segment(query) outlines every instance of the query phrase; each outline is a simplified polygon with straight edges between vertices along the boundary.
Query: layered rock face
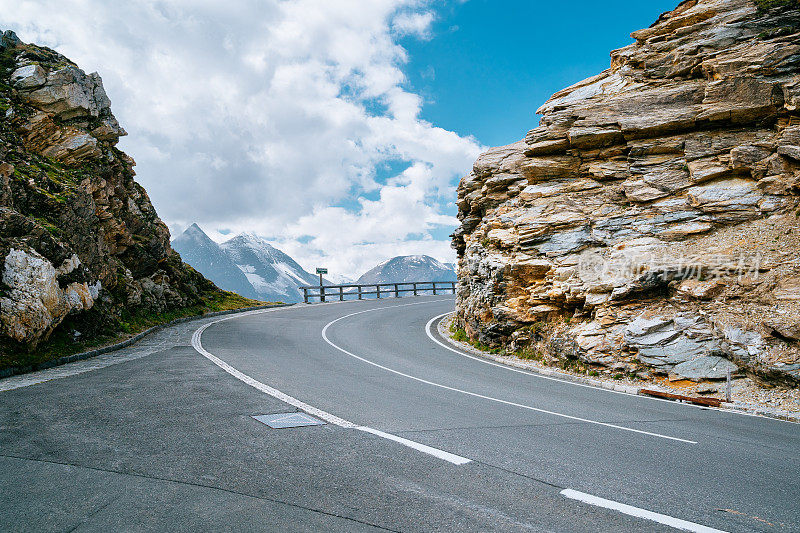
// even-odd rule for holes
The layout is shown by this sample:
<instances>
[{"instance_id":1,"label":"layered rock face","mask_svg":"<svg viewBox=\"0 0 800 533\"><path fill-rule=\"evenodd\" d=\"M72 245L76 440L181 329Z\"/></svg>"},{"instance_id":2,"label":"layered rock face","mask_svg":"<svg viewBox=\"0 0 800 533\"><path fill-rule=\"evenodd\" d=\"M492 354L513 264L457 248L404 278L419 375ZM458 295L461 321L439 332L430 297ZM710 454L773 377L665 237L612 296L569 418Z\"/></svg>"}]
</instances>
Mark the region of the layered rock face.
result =
<instances>
[{"instance_id":1,"label":"layered rock face","mask_svg":"<svg viewBox=\"0 0 800 533\"><path fill-rule=\"evenodd\" d=\"M661 16L651 27L631 33L636 43L612 52L610 69L556 93L539 110L542 122L520 142L486 151L458 186L459 227L452 240L459 255L457 319L471 338L490 344L506 344L514 349L530 345L553 357L578 358L589 364L695 380L723 378L729 369L768 382L796 386L800 380L800 209L800 3L759 0L689 0Z\"/></svg>"},{"instance_id":2,"label":"layered rock face","mask_svg":"<svg viewBox=\"0 0 800 533\"><path fill-rule=\"evenodd\" d=\"M159 312L196 303L209 291L216 291L215 286L181 262L180 257L170 249L168 229L158 217L144 189L134 181L133 160L114 146L124 132L110 110L110 103L98 74L86 74L65 57L49 49L23 43L9 30L0 39L0 274L0 349L33 348L69 316L86 317L71 324L74 335L90 335L113 322L123 309Z\"/></svg>"}]
</instances>

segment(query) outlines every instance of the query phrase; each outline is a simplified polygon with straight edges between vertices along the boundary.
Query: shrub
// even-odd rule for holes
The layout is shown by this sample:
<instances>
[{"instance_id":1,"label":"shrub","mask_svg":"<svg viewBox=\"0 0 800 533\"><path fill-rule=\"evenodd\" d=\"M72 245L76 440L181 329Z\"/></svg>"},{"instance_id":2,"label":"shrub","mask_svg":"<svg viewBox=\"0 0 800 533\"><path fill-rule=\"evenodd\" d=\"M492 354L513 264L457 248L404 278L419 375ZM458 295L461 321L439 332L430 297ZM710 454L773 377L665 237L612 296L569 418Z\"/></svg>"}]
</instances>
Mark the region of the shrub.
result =
<instances>
[{"instance_id":1,"label":"shrub","mask_svg":"<svg viewBox=\"0 0 800 533\"><path fill-rule=\"evenodd\" d=\"M800 0L755 0L758 13L764 13L774 9L777 10L784 11L794 9L800 9Z\"/></svg>"},{"instance_id":2,"label":"shrub","mask_svg":"<svg viewBox=\"0 0 800 533\"><path fill-rule=\"evenodd\" d=\"M458 328L457 328L454 333L452 338L457 341L463 342L467 342L469 340L467 335L464 329Z\"/></svg>"}]
</instances>

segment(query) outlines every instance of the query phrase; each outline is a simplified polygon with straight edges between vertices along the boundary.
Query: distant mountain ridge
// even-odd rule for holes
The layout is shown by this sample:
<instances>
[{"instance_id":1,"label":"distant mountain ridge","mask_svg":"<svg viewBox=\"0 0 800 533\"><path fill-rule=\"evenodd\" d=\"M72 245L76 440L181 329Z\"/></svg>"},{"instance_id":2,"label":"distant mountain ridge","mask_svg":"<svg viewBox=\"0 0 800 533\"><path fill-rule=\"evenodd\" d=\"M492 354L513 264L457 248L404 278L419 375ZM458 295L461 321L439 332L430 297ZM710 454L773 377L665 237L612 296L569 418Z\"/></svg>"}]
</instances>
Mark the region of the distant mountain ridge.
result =
<instances>
[{"instance_id":1,"label":"distant mountain ridge","mask_svg":"<svg viewBox=\"0 0 800 533\"><path fill-rule=\"evenodd\" d=\"M219 245L208 237L197 224L193 224L171 243L185 261L221 288L235 292L241 295L265 301L299 302L301 298L297 287L303 285L316 285L320 282L317 276L306 271L292 258L260 237L251 233L241 234Z\"/></svg>"},{"instance_id":2,"label":"distant mountain ridge","mask_svg":"<svg viewBox=\"0 0 800 533\"><path fill-rule=\"evenodd\" d=\"M172 247L181 255L182 259L221 288L247 297L265 301L300 302L302 297L299 286L318 286L320 277L306 271L291 257L253 233L242 233L223 243L219 244L209 238L197 224L193 224L172 241ZM410 255L390 258L371 269L354 281L342 276L337 276L332 280L324 279L324 284L352 284L393 283L417 281L456 281L455 264L443 263L428 255Z\"/></svg>"},{"instance_id":3,"label":"distant mountain ridge","mask_svg":"<svg viewBox=\"0 0 800 533\"><path fill-rule=\"evenodd\" d=\"M258 294L245 275L222 249L219 245L207 236L196 224L193 224L171 242L172 246L181 256L182 260L190 265L222 289L232 291L249 298L259 299Z\"/></svg>"},{"instance_id":4,"label":"distant mountain ridge","mask_svg":"<svg viewBox=\"0 0 800 533\"><path fill-rule=\"evenodd\" d=\"M319 283L319 278L315 275L307 272L291 257L271 245L263 239L251 233L243 233L221 244L220 248L235 264L244 275L257 293L265 298L287 302L300 301L300 294L297 288L302 285L314 285Z\"/></svg>"},{"instance_id":5,"label":"distant mountain ridge","mask_svg":"<svg viewBox=\"0 0 800 533\"><path fill-rule=\"evenodd\" d=\"M424 255L396 256L383 262L368 271L358 278L356 284L389 283L394 283L418 281L456 281L456 275L453 263L443 263L430 256Z\"/></svg>"}]
</instances>

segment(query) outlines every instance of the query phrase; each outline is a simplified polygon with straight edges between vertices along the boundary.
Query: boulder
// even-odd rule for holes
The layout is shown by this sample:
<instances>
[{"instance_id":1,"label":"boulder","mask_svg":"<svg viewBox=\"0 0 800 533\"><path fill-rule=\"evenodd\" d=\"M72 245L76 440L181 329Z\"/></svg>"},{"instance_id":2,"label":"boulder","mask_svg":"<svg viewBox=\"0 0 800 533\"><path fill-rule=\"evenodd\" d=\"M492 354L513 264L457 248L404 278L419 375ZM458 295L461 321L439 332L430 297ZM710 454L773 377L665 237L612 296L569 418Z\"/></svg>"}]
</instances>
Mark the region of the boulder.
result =
<instances>
[{"instance_id":1,"label":"boulder","mask_svg":"<svg viewBox=\"0 0 800 533\"><path fill-rule=\"evenodd\" d=\"M770 334L789 341L800 341L800 322L790 321L778 319L772 319L764 322L764 326L772 333Z\"/></svg>"},{"instance_id":2,"label":"boulder","mask_svg":"<svg viewBox=\"0 0 800 533\"><path fill-rule=\"evenodd\" d=\"M702 300L711 300L722 292L725 288L725 284L719 280L715 280L702 281L694 279L688 279L682 281L677 288L677 293L682 296Z\"/></svg>"},{"instance_id":3,"label":"boulder","mask_svg":"<svg viewBox=\"0 0 800 533\"><path fill-rule=\"evenodd\" d=\"M111 103L104 90L100 76L96 72L88 75L81 70L73 66L68 66L49 72L42 86L24 89L17 87L20 91L20 97L29 104L43 111L53 114L62 119L68 119L80 117L98 117L102 111L109 110Z\"/></svg>"},{"instance_id":4,"label":"boulder","mask_svg":"<svg viewBox=\"0 0 800 533\"><path fill-rule=\"evenodd\" d=\"M44 85L47 79L46 71L39 64L33 64L18 68L11 74L11 80L12 86L21 91L32 90Z\"/></svg>"},{"instance_id":5,"label":"boulder","mask_svg":"<svg viewBox=\"0 0 800 533\"><path fill-rule=\"evenodd\" d=\"M57 269L45 258L37 252L12 249L5 258L2 274L2 281L8 288L7 294L0 299L0 322L3 328L3 333L19 342L34 345L57 326L69 312L87 310L93 306L95 297L86 283L73 282L62 289L58 282L58 274L69 274L74 268L70 268L74 261Z\"/></svg>"},{"instance_id":6,"label":"boulder","mask_svg":"<svg viewBox=\"0 0 800 533\"><path fill-rule=\"evenodd\" d=\"M738 370L738 366L722 357L716 356L703 356L692 360L681 363L672 368L672 373L684 379L688 379L693 381L712 380L726 379L728 372L735 374Z\"/></svg>"}]
</instances>

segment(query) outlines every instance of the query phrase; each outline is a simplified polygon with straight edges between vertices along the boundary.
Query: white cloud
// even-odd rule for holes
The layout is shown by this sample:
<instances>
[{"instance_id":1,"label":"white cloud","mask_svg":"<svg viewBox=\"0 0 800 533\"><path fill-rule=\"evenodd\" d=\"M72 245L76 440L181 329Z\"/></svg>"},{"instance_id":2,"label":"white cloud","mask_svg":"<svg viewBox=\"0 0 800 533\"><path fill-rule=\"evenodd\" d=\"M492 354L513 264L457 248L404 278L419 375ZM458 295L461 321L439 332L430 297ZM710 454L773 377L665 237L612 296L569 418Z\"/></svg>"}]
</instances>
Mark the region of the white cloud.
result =
<instances>
[{"instance_id":1,"label":"white cloud","mask_svg":"<svg viewBox=\"0 0 800 533\"><path fill-rule=\"evenodd\" d=\"M413 35L425 39L431 38L430 27L435 18L434 13L430 11L424 12L405 12L398 15L393 19L392 26L393 31L400 35Z\"/></svg>"},{"instance_id":2,"label":"white cloud","mask_svg":"<svg viewBox=\"0 0 800 533\"><path fill-rule=\"evenodd\" d=\"M421 98L404 87L407 52L396 43L399 36L429 37L434 14L420 0L335 0L257 1L108 2L103 0L0 0L0 27L14 29L23 40L51 46L77 62L84 70L100 72L118 118L130 134L119 145L137 160L138 180L146 187L161 217L175 233L195 221L220 240L224 231L252 230L278 239L278 245L308 268L322 262L352 277L388 257L404 253L427 253L445 261L454 259L447 241L432 239L431 230L455 226L456 220L443 214L445 203L453 201L455 183L469 168L481 149L477 142L420 120ZM380 181L379 170L391 162L405 171Z\"/></svg>"}]
</instances>

